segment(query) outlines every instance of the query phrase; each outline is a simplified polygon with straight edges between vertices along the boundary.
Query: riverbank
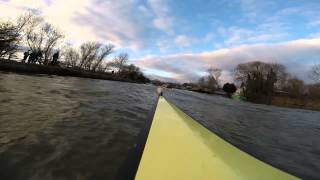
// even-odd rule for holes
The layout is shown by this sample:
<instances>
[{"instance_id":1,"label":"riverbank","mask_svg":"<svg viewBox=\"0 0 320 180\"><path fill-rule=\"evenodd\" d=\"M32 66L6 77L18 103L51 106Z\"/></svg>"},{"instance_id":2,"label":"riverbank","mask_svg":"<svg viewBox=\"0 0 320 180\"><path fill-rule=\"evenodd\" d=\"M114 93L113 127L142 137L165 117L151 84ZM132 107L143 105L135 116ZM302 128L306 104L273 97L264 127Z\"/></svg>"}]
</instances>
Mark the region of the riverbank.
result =
<instances>
[{"instance_id":1,"label":"riverbank","mask_svg":"<svg viewBox=\"0 0 320 180\"><path fill-rule=\"evenodd\" d=\"M276 106L292 108L297 108L301 109L314 110L320 111L320 99L302 98L297 98L283 97L278 96L274 97L273 96L271 104Z\"/></svg>"},{"instance_id":2,"label":"riverbank","mask_svg":"<svg viewBox=\"0 0 320 180\"><path fill-rule=\"evenodd\" d=\"M239 101L245 101L253 103L258 104L272 105L280 107L295 108L309 110L313 110L320 111L320 99L318 98L312 98L307 96L303 97L296 98L286 95L276 95L274 96L269 100L264 97L262 98L248 99L238 93L236 93L231 96L232 99ZM172 89L185 90L198 93L212 95L216 95L224 97L229 97L227 93L226 93L220 89L220 90L213 91L207 88L203 88L196 84L188 83L183 84L171 83L165 83L157 81L154 81L153 84L160 86L164 86L164 87Z\"/></svg>"},{"instance_id":3,"label":"riverbank","mask_svg":"<svg viewBox=\"0 0 320 180\"><path fill-rule=\"evenodd\" d=\"M297 109L312 110L316 111L320 111L320 99L314 98L315 99L309 98L296 98L285 96L276 96L272 97L270 103L266 103L259 101L260 102L249 100L248 101L245 97L238 95L234 95L233 94L232 99L240 101L245 101L257 104L271 105L279 107L293 108Z\"/></svg>"},{"instance_id":4,"label":"riverbank","mask_svg":"<svg viewBox=\"0 0 320 180\"><path fill-rule=\"evenodd\" d=\"M94 72L90 71L86 71L78 69L64 67L56 66L51 66L35 64L30 64L18 62L17 61L0 59L0 70L3 71L32 74L45 74L63 76L79 77L84 78L100 79L105 80L119 81L123 82L140 83L146 83L147 79L138 81L130 79L130 77L126 77L120 76L110 73L105 72L105 73Z\"/></svg>"}]
</instances>

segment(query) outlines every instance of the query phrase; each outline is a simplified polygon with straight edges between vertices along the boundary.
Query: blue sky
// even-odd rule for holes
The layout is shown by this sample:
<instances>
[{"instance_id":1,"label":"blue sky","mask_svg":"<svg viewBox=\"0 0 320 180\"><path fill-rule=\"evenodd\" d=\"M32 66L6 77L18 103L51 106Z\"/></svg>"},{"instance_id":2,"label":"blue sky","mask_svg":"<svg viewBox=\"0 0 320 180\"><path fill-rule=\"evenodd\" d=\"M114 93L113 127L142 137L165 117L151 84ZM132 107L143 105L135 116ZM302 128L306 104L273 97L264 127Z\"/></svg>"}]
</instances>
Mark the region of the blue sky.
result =
<instances>
[{"instance_id":1,"label":"blue sky","mask_svg":"<svg viewBox=\"0 0 320 180\"><path fill-rule=\"evenodd\" d=\"M129 52L132 62L140 66L148 75L162 79L174 81L195 81L208 67L224 68L223 81L232 81L232 69L239 63L257 60L282 63L286 65L289 71L308 81L307 74L310 66L320 62L320 0L289 0L285 1L273 0L204 0L200 1L192 0L91 0L0 0L0 18L13 18L23 11L30 9L36 10L43 14L47 20L60 28L66 35L66 42L77 44L90 40L112 43L116 45L118 53L123 52Z\"/></svg>"}]
</instances>

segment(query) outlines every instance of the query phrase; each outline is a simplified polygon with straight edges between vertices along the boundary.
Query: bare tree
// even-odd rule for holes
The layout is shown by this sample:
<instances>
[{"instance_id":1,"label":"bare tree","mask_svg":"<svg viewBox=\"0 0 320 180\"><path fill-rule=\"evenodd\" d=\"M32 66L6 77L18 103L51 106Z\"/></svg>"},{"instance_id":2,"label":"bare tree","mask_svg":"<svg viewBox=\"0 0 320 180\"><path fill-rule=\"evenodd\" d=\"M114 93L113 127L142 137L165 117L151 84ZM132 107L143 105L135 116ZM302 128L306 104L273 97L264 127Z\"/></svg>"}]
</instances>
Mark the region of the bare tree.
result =
<instances>
[{"instance_id":1,"label":"bare tree","mask_svg":"<svg viewBox=\"0 0 320 180\"><path fill-rule=\"evenodd\" d=\"M284 89L293 97L297 98L302 96L304 93L305 89L305 85L303 80L296 78L298 77L294 77L289 79L288 80Z\"/></svg>"},{"instance_id":2,"label":"bare tree","mask_svg":"<svg viewBox=\"0 0 320 180\"><path fill-rule=\"evenodd\" d=\"M207 71L209 75L213 77L218 81L222 73L222 70L218 68L212 68L212 67L207 70Z\"/></svg>"},{"instance_id":3,"label":"bare tree","mask_svg":"<svg viewBox=\"0 0 320 180\"><path fill-rule=\"evenodd\" d=\"M95 62L92 68L93 71L97 71L99 67L100 71L102 67L101 65L104 59L113 52L114 46L112 45L107 45L100 47L100 48L97 55Z\"/></svg>"},{"instance_id":4,"label":"bare tree","mask_svg":"<svg viewBox=\"0 0 320 180\"><path fill-rule=\"evenodd\" d=\"M208 75L204 76L199 79L198 84L200 87L206 91L212 91L212 92L218 89L219 87L219 83L222 72L222 70L217 68L210 68L206 70Z\"/></svg>"},{"instance_id":5,"label":"bare tree","mask_svg":"<svg viewBox=\"0 0 320 180\"><path fill-rule=\"evenodd\" d=\"M11 22L0 22L0 58L5 56L12 57L19 49L22 38L22 32L28 23L30 22L31 14L28 13L19 17L15 23Z\"/></svg>"},{"instance_id":6,"label":"bare tree","mask_svg":"<svg viewBox=\"0 0 320 180\"><path fill-rule=\"evenodd\" d=\"M41 50L41 47L44 40L44 32L40 30L42 30L41 26L44 22L43 18L32 14L30 14L29 21L26 22L26 27L24 31L25 40L30 50L35 51L33 52Z\"/></svg>"},{"instance_id":7,"label":"bare tree","mask_svg":"<svg viewBox=\"0 0 320 180\"><path fill-rule=\"evenodd\" d=\"M288 75L286 69L283 65L275 63L271 64L258 61L253 61L255 62L250 62L237 65L237 66L234 71L234 77L237 82L242 83L246 83L249 77L253 77L254 75L259 74L264 78L266 79L271 72L275 74L277 83L283 83L285 82ZM282 85L277 85L280 86Z\"/></svg>"},{"instance_id":8,"label":"bare tree","mask_svg":"<svg viewBox=\"0 0 320 180\"><path fill-rule=\"evenodd\" d=\"M107 68L106 63L103 63L103 62L97 66L95 72L103 72L101 73L105 72L106 72L106 71L108 67Z\"/></svg>"},{"instance_id":9,"label":"bare tree","mask_svg":"<svg viewBox=\"0 0 320 180\"><path fill-rule=\"evenodd\" d=\"M25 28L33 21L35 17L32 12L28 12L24 14L23 14L17 18L17 26L20 31L24 31Z\"/></svg>"},{"instance_id":10,"label":"bare tree","mask_svg":"<svg viewBox=\"0 0 320 180\"><path fill-rule=\"evenodd\" d=\"M284 66L279 64L273 64L256 61L254 62L250 62L237 65L235 69L235 81L241 84L243 95L250 99L254 101L262 101L270 103L274 90L277 88L283 87L287 75L286 70Z\"/></svg>"},{"instance_id":11,"label":"bare tree","mask_svg":"<svg viewBox=\"0 0 320 180\"><path fill-rule=\"evenodd\" d=\"M20 34L15 25L9 22L3 22L1 23L0 24L0 58L2 58L5 56L9 56L9 55L14 53L18 50L20 39Z\"/></svg>"},{"instance_id":12,"label":"bare tree","mask_svg":"<svg viewBox=\"0 0 320 180\"><path fill-rule=\"evenodd\" d=\"M200 77L198 81L198 84L202 87L204 87L206 83L206 78L204 77Z\"/></svg>"},{"instance_id":13,"label":"bare tree","mask_svg":"<svg viewBox=\"0 0 320 180\"><path fill-rule=\"evenodd\" d=\"M320 64L316 64L318 65L313 66L310 74L311 78L318 83L320 83Z\"/></svg>"},{"instance_id":14,"label":"bare tree","mask_svg":"<svg viewBox=\"0 0 320 180\"><path fill-rule=\"evenodd\" d=\"M102 66L103 70L102 68L103 72L104 72L112 70L112 69L114 66L114 62L110 61L112 62L107 62L103 64L105 65L102 65Z\"/></svg>"},{"instance_id":15,"label":"bare tree","mask_svg":"<svg viewBox=\"0 0 320 180\"><path fill-rule=\"evenodd\" d=\"M217 88L219 87L220 79L220 78L222 74L222 70L218 68L212 68L212 67L207 70L207 71L209 75L210 76L208 78L212 79L210 80L216 87Z\"/></svg>"},{"instance_id":16,"label":"bare tree","mask_svg":"<svg viewBox=\"0 0 320 180\"><path fill-rule=\"evenodd\" d=\"M26 43L27 41L28 46L33 52L37 52L41 51L43 53L44 57L44 64L49 64L50 62L51 56L53 53L53 51L57 45L58 41L64 38L64 36L57 28L50 24L44 21L42 17L34 15L27 15L27 17L21 19L26 19L28 20L25 24L27 27L25 31Z\"/></svg>"},{"instance_id":17,"label":"bare tree","mask_svg":"<svg viewBox=\"0 0 320 180\"><path fill-rule=\"evenodd\" d=\"M114 58L114 67L117 68L119 74L120 73L121 73L127 63L129 57L128 54L124 53L122 53L120 54Z\"/></svg>"},{"instance_id":18,"label":"bare tree","mask_svg":"<svg viewBox=\"0 0 320 180\"><path fill-rule=\"evenodd\" d=\"M73 48L68 48L64 53L65 58L65 62L67 66L72 67L77 67L78 63L79 63L80 55L77 50L76 50Z\"/></svg>"},{"instance_id":19,"label":"bare tree","mask_svg":"<svg viewBox=\"0 0 320 180\"><path fill-rule=\"evenodd\" d=\"M110 64L104 62L107 56L113 52L114 46L112 45L104 45L97 42L84 42L80 47L80 49L78 53L76 49L72 48L67 49L64 54L65 54L65 60L67 65L70 66L75 67L75 66L81 69L90 70L94 71L105 72L107 68L109 68Z\"/></svg>"},{"instance_id":20,"label":"bare tree","mask_svg":"<svg viewBox=\"0 0 320 180\"><path fill-rule=\"evenodd\" d=\"M83 68L88 69L86 68L91 67L93 61L97 55L98 51L101 46L102 45L96 42L85 42L87 43L83 43L80 48L80 61L79 68Z\"/></svg>"},{"instance_id":21,"label":"bare tree","mask_svg":"<svg viewBox=\"0 0 320 180\"><path fill-rule=\"evenodd\" d=\"M271 71L274 73L275 73L276 78L275 87L276 88L279 90L283 89L286 82L288 78L289 74L288 74L285 66L281 64L275 63L272 64L270 64L269 70L268 74L269 72L269 76Z\"/></svg>"},{"instance_id":22,"label":"bare tree","mask_svg":"<svg viewBox=\"0 0 320 180\"><path fill-rule=\"evenodd\" d=\"M124 65L122 71L121 69L121 74L120 74L121 76L134 81L144 82L148 82L150 80L144 76L139 67L138 67L133 64L129 64L131 65Z\"/></svg>"},{"instance_id":23,"label":"bare tree","mask_svg":"<svg viewBox=\"0 0 320 180\"><path fill-rule=\"evenodd\" d=\"M94 62L96 59L98 54L99 48L100 47L96 47L96 50L95 48L93 52L92 50L92 54L89 55L85 64L84 65L84 69L87 70L92 70L92 65L93 67Z\"/></svg>"},{"instance_id":24,"label":"bare tree","mask_svg":"<svg viewBox=\"0 0 320 180\"><path fill-rule=\"evenodd\" d=\"M254 73L258 72L264 75L265 76L267 75L266 68L267 64L259 61L253 61L255 62L251 62L240 64L238 64L234 71L234 76L236 81L241 83L245 83L249 77L253 75Z\"/></svg>"},{"instance_id":25,"label":"bare tree","mask_svg":"<svg viewBox=\"0 0 320 180\"><path fill-rule=\"evenodd\" d=\"M129 64L131 65L125 65L123 69L125 71L129 73L136 72L141 72L139 67L138 67L133 64Z\"/></svg>"},{"instance_id":26,"label":"bare tree","mask_svg":"<svg viewBox=\"0 0 320 180\"><path fill-rule=\"evenodd\" d=\"M64 38L64 35L53 26L51 24L45 23L43 27L42 28L43 33L44 31L45 36L45 40L43 45L43 49L42 50L44 54L44 60L45 64L49 64L50 58L53 53L53 49L55 48L57 44L60 39Z\"/></svg>"}]
</instances>

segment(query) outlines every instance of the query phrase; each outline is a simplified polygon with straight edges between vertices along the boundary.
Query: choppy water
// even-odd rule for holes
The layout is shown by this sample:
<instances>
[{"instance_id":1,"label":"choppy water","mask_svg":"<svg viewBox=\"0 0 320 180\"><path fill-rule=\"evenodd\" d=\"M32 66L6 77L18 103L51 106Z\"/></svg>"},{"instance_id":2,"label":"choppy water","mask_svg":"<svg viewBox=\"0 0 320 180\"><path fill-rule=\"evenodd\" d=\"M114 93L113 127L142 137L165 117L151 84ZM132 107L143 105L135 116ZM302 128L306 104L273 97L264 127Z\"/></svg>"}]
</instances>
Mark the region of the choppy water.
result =
<instances>
[{"instance_id":1,"label":"choppy water","mask_svg":"<svg viewBox=\"0 0 320 180\"><path fill-rule=\"evenodd\" d=\"M147 85L141 85L108 81L67 77L47 76L35 76L0 73L0 179L27 179L37 180L48 179L72 179L87 180L113 179L124 159L129 149L135 143L135 138L142 127L149 111L156 99L155 87ZM225 98L183 91L172 90L165 93L167 99L180 107L207 127L228 141L255 156L282 169L295 174L306 179L319 179L320 165L320 112L281 108L233 101Z\"/></svg>"},{"instance_id":2,"label":"choppy water","mask_svg":"<svg viewBox=\"0 0 320 180\"><path fill-rule=\"evenodd\" d=\"M304 179L320 179L320 112L296 109L283 108L236 101L222 97L177 90L171 90L164 95L173 103L177 105L188 114L198 120L202 124L229 142L246 152L272 165Z\"/></svg>"},{"instance_id":3,"label":"choppy water","mask_svg":"<svg viewBox=\"0 0 320 180\"><path fill-rule=\"evenodd\" d=\"M150 86L89 79L72 78L68 77L29 76L12 74L0 74L0 180L7 180L15 179L19 180L68 179L90 179L94 180L105 179L113 179L126 155L129 148L135 142L135 138L144 124L148 112L156 98L155 87Z\"/></svg>"}]
</instances>

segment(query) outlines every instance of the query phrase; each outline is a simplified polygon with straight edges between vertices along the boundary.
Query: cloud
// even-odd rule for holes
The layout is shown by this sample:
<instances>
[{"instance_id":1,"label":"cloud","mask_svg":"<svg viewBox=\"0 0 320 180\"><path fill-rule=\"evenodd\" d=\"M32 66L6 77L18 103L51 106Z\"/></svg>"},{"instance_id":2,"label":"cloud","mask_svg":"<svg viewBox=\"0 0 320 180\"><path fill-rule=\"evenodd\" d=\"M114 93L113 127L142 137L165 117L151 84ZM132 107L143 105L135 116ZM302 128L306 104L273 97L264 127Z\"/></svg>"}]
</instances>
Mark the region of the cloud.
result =
<instances>
[{"instance_id":1,"label":"cloud","mask_svg":"<svg viewBox=\"0 0 320 180\"><path fill-rule=\"evenodd\" d=\"M195 54L186 54L186 53L163 56L148 56L134 61L145 70L150 69L160 69L168 73L172 74L171 78L180 80L181 82L186 81L196 81L203 72L209 67L215 67L223 69L225 71L222 77L224 81L230 81L232 78L232 71L237 64L257 60L266 62L279 63L286 65L288 69L288 71L308 81L308 71L313 64L320 63L320 39L299 39L301 40L289 41L284 43L272 44L266 44L244 45L232 48L229 48Z\"/></svg>"},{"instance_id":2,"label":"cloud","mask_svg":"<svg viewBox=\"0 0 320 180\"><path fill-rule=\"evenodd\" d=\"M1 1L0 7L1 11L0 17L4 19L13 19L17 17L17 14L20 14L22 10L31 10L40 9L46 7L47 5L46 3L40 0L24 0L26 1L20 0L13 0L9 1Z\"/></svg>"},{"instance_id":3,"label":"cloud","mask_svg":"<svg viewBox=\"0 0 320 180\"><path fill-rule=\"evenodd\" d=\"M59 28L65 33L67 40L74 44L79 44L85 41L91 41L110 42L121 48L128 48L133 50L142 48L149 45L155 35L153 31L155 27L148 22L155 20L160 21L156 24L164 29L172 27L170 24L166 24L167 14L164 4L155 0L151 0L154 8L162 7L162 9L156 9L155 12L149 10L140 1L132 0L58 0L10 0L5 2L1 1L0 6L1 13L0 17L5 18L9 17L14 18L23 13L23 11L31 10L36 11L43 15L46 20ZM162 18L166 21L161 22ZM155 13L155 17L151 16Z\"/></svg>"},{"instance_id":4,"label":"cloud","mask_svg":"<svg viewBox=\"0 0 320 180\"><path fill-rule=\"evenodd\" d=\"M165 31L169 33L172 32L171 25L172 27L172 19L168 17L157 17L153 22L155 26L156 27L161 30Z\"/></svg>"},{"instance_id":5,"label":"cloud","mask_svg":"<svg viewBox=\"0 0 320 180\"><path fill-rule=\"evenodd\" d=\"M202 45L205 43L210 43L213 39L215 37L213 33L210 32L208 33L202 37L196 37L191 34L187 35L182 34L175 36L173 36L167 39L164 39L158 40L156 44L162 53L168 53L169 50L177 50L186 52L188 51L192 52L192 48L199 46L197 45Z\"/></svg>"},{"instance_id":6,"label":"cloud","mask_svg":"<svg viewBox=\"0 0 320 180\"><path fill-rule=\"evenodd\" d=\"M142 29L146 26L139 26L141 22L138 17L134 12L134 8L137 4L133 1L122 0L112 1L108 1L96 0L91 3L91 6L87 8L87 12L79 14L75 20L80 26L85 26L90 27L93 33L101 40L108 40L117 45L121 47L126 47L139 48L143 46L143 40L139 39Z\"/></svg>"},{"instance_id":7,"label":"cloud","mask_svg":"<svg viewBox=\"0 0 320 180\"><path fill-rule=\"evenodd\" d=\"M180 48L185 48L198 45L198 44L207 43L211 41L214 37L214 35L212 33L208 33L203 37L200 38L192 36L193 35L179 35L174 38L174 44L171 43L171 48L175 48L173 47ZM177 44L178 46L178 47L176 46Z\"/></svg>"},{"instance_id":8,"label":"cloud","mask_svg":"<svg viewBox=\"0 0 320 180\"><path fill-rule=\"evenodd\" d=\"M168 33L173 33L172 27L174 19L170 14L170 11L166 1L164 0L149 0L147 1L152 10L153 10L155 18L154 18L153 22L154 26L160 30L164 31Z\"/></svg>"},{"instance_id":9,"label":"cloud","mask_svg":"<svg viewBox=\"0 0 320 180\"><path fill-rule=\"evenodd\" d=\"M234 26L226 28L222 26L218 28L218 32L224 39L223 44L224 42L224 45L229 47L244 44L251 44L265 42L277 42L285 40L289 35L287 31L287 27L280 22L281 21L268 20L268 21L261 23L257 26L253 28L247 28Z\"/></svg>"},{"instance_id":10,"label":"cloud","mask_svg":"<svg viewBox=\"0 0 320 180\"><path fill-rule=\"evenodd\" d=\"M226 38L224 42L227 47L244 44L261 43L269 43L282 42L300 38L305 38L309 36L302 36L300 35L316 28L319 24L320 8L318 1L303 1L292 3L291 1L280 3L272 0L268 1L252 0L236 0L233 6L239 5L241 11L238 18L234 21L239 22L232 25L228 27L219 27L225 29ZM238 24L238 26L234 25Z\"/></svg>"},{"instance_id":11,"label":"cloud","mask_svg":"<svg viewBox=\"0 0 320 180\"><path fill-rule=\"evenodd\" d=\"M0 4L0 9L4 13L2 18L9 17L13 19L27 11L31 11L40 13L48 22L56 26L65 33L69 40L79 41L94 40L98 37L94 35L89 27L83 26L79 26L74 20L79 14L83 14L87 13L87 9L92 3L88 0L67 0L69 1L61 0L50 1L46 0L12 0L5 3Z\"/></svg>"},{"instance_id":12,"label":"cloud","mask_svg":"<svg viewBox=\"0 0 320 180\"><path fill-rule=\"evenodd\" d=\"M180 35L176 37L174 41L175 41L176 44L184 47L187 47L191 45L193 40L192 39L187 37L188 36L182 35Z\"/></svg>"},{"instance_id":13,"label":"cloud","mask_svg":"<svg viewBox=\"0 0 320 180\"><path fill-rule=\"evenodd\" d=\"M243 13L246 19L251 22L255 22L256 21L260 18L265 15L264 13L272 8L274 4L273 1L269 1L253 0L238 0L238 2Z\"/></svg>"},{"instance_id":14,"label":"cloud","mask_svg":"<svg viewBox=\"0 0 320 180\"><path fill-rule=\"evenodd\" d=\"M320 26L320 20L317 20L309 22L309 25L313 27L317 27Z\"/></svg>"}]
</instances>

